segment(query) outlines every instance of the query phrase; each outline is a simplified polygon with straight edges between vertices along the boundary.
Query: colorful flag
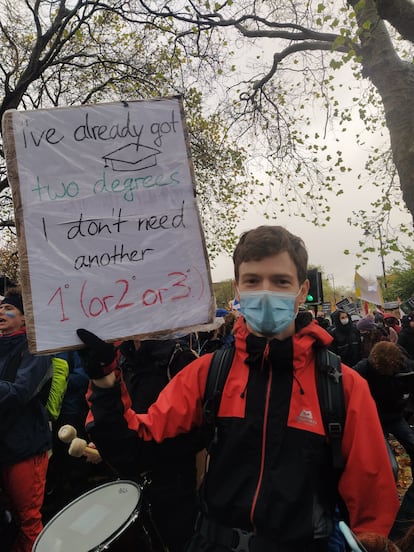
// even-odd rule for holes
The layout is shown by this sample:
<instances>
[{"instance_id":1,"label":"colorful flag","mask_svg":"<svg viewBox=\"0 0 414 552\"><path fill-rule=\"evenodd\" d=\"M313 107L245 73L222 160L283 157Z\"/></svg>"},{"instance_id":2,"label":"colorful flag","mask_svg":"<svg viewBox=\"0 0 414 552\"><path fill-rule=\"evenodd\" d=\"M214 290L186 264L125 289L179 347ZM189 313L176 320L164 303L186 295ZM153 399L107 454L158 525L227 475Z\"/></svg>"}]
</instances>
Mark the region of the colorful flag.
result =
<instances>
[{"instance_id":1,"label":"colorful flag","mask_svg":"<svg viewBox=\"0 0 414 552\"><path fill-rule=\"evenodd\" d=\"M376 305L384 305L381 286L378 280L373 281L369 281L365 279L356 272L355 273L355 280L354 278L355 292L356 296L363 300Z\"/></svg>"}]
</instances>

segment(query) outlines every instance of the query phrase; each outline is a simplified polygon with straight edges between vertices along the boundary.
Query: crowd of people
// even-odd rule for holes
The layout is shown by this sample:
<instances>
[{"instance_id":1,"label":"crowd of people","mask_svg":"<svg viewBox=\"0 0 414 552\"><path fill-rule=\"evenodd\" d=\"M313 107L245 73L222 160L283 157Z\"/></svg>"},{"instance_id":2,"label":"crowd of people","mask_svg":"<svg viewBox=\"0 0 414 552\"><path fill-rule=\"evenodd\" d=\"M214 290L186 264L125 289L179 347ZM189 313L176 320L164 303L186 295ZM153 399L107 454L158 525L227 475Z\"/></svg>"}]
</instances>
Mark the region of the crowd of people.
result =
<instances>
[{"instance_id":1,"label":"crowd of people","mask_svg":"<svg viewBox=\"0 0 414 552\"><path fill-rule=\"evenodd\" d=\"M306 247L301 239L280 226L262 226L242 234L234 252L235 292L240 311L221 309L216 313L222 323L206 332L166 339L132 340L111 344L82 327L76 331L85 348L60 355L67 364L67 377L56 417L52 419L45 403L51 388L51 356L32 356L28 350L21 289L10 287L0 305L0 494L1 504L0 547L6 552L30 552L44 525L75 499L106 482L118 479L144 483L146 520L160 539L148 545L158 552L269 552L343 552L347 545L337 522L344 519L363 550L411 550L413 546L414 490L412 485L400 503L385 438L391 434L403 445L414 467L414 432L410 421L413 414L410 398L414 391L414 312L402 316L376 311L355 321L347 311L339 309L329 315L302 309L308 291ZM347 415L341 431L343 467L339 472L333 465L316 379L316 348L326 348L339 355ZM207 427L203 409L212 353L221 348L233 348L231 363L217 406L213 432ZM68 423L89 444L81 458L68 455L68 445L58 438L59 429Z\"/></svg>"}]
</instances>

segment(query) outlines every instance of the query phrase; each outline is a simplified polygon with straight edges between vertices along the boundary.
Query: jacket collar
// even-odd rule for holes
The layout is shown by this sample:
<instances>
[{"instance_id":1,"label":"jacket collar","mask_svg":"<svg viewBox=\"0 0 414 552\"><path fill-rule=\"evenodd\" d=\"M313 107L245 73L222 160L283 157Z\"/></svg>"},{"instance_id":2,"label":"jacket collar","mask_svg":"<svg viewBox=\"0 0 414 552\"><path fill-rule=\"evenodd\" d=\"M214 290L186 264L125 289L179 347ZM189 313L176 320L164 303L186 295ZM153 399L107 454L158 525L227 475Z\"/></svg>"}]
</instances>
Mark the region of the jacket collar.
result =
<instances>
[{"instance_id":1,"label":"jacket collar","mask_svg":"<svg viewBox=\"0 0 414 552\"><path fill-rule=\"evenodd\" d=\"M251 367L255 366L259 367L263 365L263 357L268 355L272 364L285 364L292 359L296 370L306 366L313 351L314 345L327 346L331 343L333 339L331 335L318 324L315 320L295 333L293 336L281 341L274 339L269 340L264 337L259 337L254 335L248 331L244 318L241 315L235 323L236 349L242 351L247 356L246 363Z\"/></svg>"}]
</instances>

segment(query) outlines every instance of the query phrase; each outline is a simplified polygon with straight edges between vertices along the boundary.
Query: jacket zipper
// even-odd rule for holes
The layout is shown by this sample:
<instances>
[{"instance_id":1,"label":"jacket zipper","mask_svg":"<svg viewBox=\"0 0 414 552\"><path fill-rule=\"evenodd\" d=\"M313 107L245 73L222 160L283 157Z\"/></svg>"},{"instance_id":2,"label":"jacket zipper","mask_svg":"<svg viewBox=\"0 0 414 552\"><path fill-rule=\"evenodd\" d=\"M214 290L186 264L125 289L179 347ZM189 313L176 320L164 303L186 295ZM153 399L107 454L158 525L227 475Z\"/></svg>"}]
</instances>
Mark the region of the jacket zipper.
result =
<instances>
[{"instance_id":1,"label":"jacket zipper","mask_svg":"<svg viewBox=\"0 0 414 552\"><path fill-rule=\"evenodd\" d=\"M272 370L269 369L268 383L267 384L265 405L264 414L264 419L262 437L261 457L259 477L252 503L250 514L250 521L252 525L254 533L256 533L256 529L254 521L254 515L257 503L258 497L261 487L263 478L265 461L266 441L268 420L268 416L270 397L270 393L272 381ZM263 355L262 368L267 361L269 354L269 342L267 342Z\"/></svg>"}]
</instances>

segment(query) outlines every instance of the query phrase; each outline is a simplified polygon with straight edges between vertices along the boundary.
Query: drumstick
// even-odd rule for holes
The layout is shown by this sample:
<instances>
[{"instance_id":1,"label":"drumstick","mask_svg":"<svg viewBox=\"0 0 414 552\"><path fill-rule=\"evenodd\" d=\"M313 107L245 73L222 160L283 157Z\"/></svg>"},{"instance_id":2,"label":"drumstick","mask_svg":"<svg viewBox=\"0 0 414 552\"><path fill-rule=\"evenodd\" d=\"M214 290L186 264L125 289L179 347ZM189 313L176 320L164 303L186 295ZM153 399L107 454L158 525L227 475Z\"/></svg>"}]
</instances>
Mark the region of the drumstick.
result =
<instances>
[{"instance_id":1,"label":"drumstick","mask_svg":"<svg viewBox=\"0 0 414 552\"><path fill-rule=\"evenodd\" d=\"M61 427L58 432L58 436L60 440L64 442L69 444L73 439L77 437L77 432L76 428L68 424L66 424Z\"/></svg>"},{"instance_id":2,"label":"drumstick","mask_svg":"<svg viewBox=\"0 0 414 552\"><path fill-rule=\"evenodd\" d=\"M76 457L80 457L86 454L90 454L94 456L100 456L99 451L96 449L88 446L85 440L75 437L71 442L68 451L70 455Z\"/></svg>"},{"instance_id":3,"label":"drumstick","mask_svg":"<svg viewBox=\"0 0 414 552\"><path fill-rule=\"evenodd\" d=\"M68 452L72 456L76 457L80 457L85 454L85 455L90 454L100 459L100 455L97 449L87 446L86 441L77 437L77 432L76 428L68 424L61 426L58 432L58 436L60 440L66 443L70 444Z\"/></svg>"}]
</instances>

